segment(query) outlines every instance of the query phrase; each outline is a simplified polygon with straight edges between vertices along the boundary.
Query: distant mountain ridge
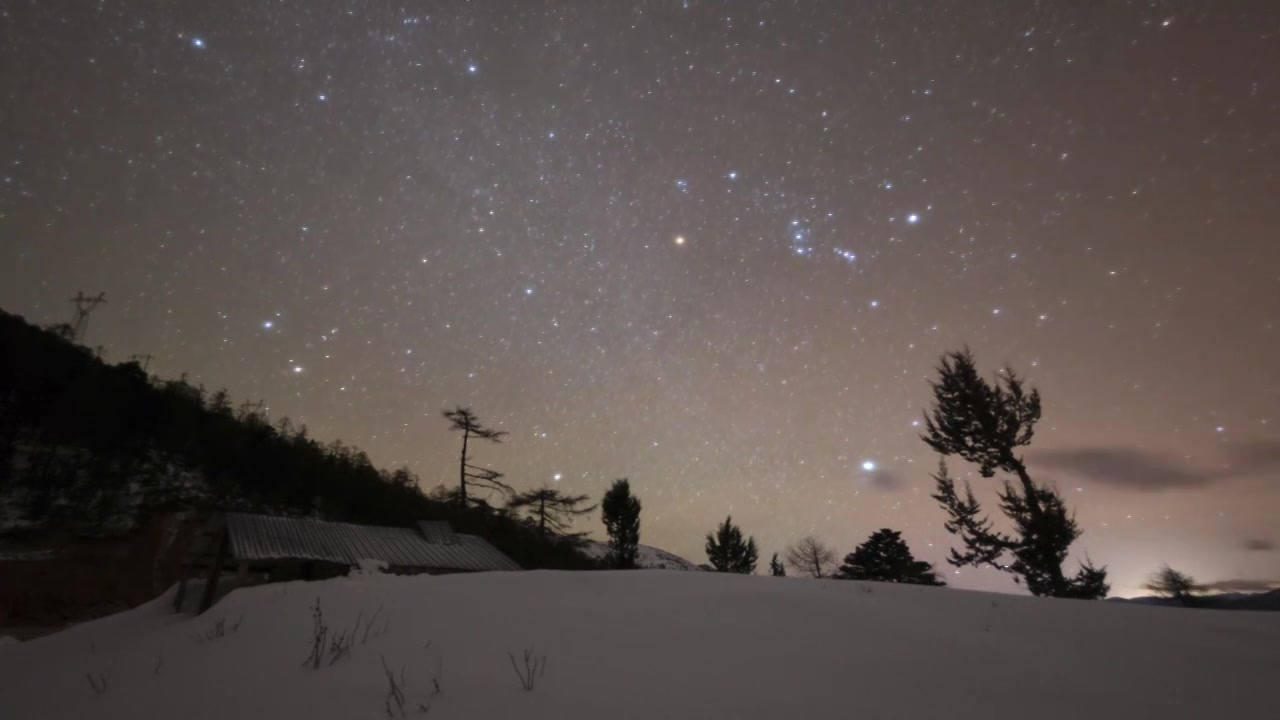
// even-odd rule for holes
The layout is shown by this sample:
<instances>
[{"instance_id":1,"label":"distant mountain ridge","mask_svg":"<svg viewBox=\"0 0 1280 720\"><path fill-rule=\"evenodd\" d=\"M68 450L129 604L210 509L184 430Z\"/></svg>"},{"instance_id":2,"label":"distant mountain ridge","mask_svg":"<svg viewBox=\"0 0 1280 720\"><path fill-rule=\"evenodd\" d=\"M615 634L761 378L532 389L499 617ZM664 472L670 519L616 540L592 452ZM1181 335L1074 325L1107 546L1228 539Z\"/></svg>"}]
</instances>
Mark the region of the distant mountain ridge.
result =
<instances>
[{"instance_id":1,"label":"distant mountain ridge","mask_svg":"<svg viewBox=\"0 0 1280 720\"><path fill-rule=\"evenodd\" d=\"M704 571L698 565L674 554L658 548L642 544L638 546L637 565L643 569L661 569L687 571ZM602 560L609 555L609 547L606 543L593 540L589 540L581 549L583 553L597 560Z\"/></svg>"},{"instance_id":2,"label":"distant mountain ridge","mask_svg":"<svg viewBox=\"0 0 1280 720\"><path fill-rule=\"evenodd\" d=\"M1266 592L1252 593L1241 593L1237 592L1198 596L1187 608L1194 609L1244 610L1265 611L1280 611L1280 588ZM1149 596L1131 598L1111 598L1115 601L1148 605L1184 607L1180 601L1169 598Z\"/></svg>"}]
</instances>

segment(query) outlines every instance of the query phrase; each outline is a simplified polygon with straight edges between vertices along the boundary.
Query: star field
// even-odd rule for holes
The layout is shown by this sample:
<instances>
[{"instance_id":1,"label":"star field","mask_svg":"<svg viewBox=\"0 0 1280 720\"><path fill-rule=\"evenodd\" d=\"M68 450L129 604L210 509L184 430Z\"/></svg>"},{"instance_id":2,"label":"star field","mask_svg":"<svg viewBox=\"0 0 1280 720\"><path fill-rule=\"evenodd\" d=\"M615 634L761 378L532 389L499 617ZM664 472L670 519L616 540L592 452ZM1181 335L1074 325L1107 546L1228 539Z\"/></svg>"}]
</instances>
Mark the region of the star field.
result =
<instances>
[{"instance_id":1,"label":"star field","mask_svg":"<svg viewBox=\"0 0 1280 720\"><path fill-rule=\"evenodd\" d=\"M627 476L644 503L642 540L702 562L702 535L730 512L767 556L811 531L846 553L880 526L900 529L918 556L940 564L950 543L927 476L937 461L917 436L934 362L966 342L991 373L1007 362L1042 389L1046 412L1028 459L1033 474L1062 488L1086 532L1075 548L1111 568L1114 592L1130 592L1163 561L1205 580L1280 579L1279 513L1280 249L1280 11L1270 2L1039 3L831 2L435 3L271 2L141 4L13 2L0 11L0 231L0 306L39 322L64 321L75 290L105 291L110 302L94 315L88 339L115 360L153 352L152 371L228 388L237 400L264 398L274 419L287 415L319 437L359 444L381 466L409 465L428 487L450 481L456 445L439 411L460 403L512 436L477 455L522 489L548 481L598 497L613 478ZM953 585L1011 588L1005 576L944 566ZM995 484L970 475L983 499Z\"/></svg>"}]
</instances>

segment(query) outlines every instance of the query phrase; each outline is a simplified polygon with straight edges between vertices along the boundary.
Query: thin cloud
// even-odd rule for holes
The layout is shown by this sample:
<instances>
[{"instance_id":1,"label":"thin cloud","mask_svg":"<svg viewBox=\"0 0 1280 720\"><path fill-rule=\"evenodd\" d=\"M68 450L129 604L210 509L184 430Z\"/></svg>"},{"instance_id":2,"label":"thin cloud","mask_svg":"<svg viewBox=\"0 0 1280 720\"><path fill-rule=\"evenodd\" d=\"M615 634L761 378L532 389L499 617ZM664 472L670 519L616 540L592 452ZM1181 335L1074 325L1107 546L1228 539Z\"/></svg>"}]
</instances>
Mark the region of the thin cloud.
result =
<instances>
[{"instance_id":1,"label":"thin cloud","mask_svg":"<svg viewBox=\"0 0 1280 720\"><path fill-rule=\"evenodd\" d=\"M1264 592L1280 588L1280 579L1267 580L1261 579L1228 579L1204 584L1205 589L1216 592Z\"/></svg>"},{"instance_id":2,"label":"thin cloud","mask_svg":"<svg viewBox=\"0 0 1280 720\"><path fill-rule=\"evenodd\" d=\"M1087 478L1107 485L1147 491L1156 491L1202 487L1215 480L1215 474L1191 471L1162 456L1136 449L1107 447L1084 447L1080 448L1040 450L1030 454L1029 458L1033 464L1071 475Z\"/></svg>"},{"instance_id":3,"label":"thin cloud","mask_svg":"<svg viewBox=\"0 0 1280 720\"><path fill-rule=\"evenodd\" d=\"M1233 465L1239 465L1247 470L1276 466L1280 465L1280 440L1253 440L1234 444L1228 447L1228 456Z\"/></svg>"},{"instance_id":4,"label":"thin cloud","mask_svg":"<svg viewBox=\"0 0 1280 720\"><path fill-rule=\"evenodd\" d=\"M1032 451L1028 457L1033 465L1116 487L1149 492L1205 487L1219 480L1266 471L1280 466L1280 440L1253 440L1229 445L1223 448L1223 462L1213 469L1191 467L1171 457L1135 448L1096 446Z\"/></svg>"},{"instance_id":5,"label":"thin cloud","mask_svg":"<svg viewBox=\"0 0 1280 720\"><path fill-rule=\"evenodd\" d=\"M1244 545L1245 550L1253 552L1268 552L1276 549L1275 543L1269 540L1260 538L1251 538L1245 540Z\"/></svg>"}]
</instances>

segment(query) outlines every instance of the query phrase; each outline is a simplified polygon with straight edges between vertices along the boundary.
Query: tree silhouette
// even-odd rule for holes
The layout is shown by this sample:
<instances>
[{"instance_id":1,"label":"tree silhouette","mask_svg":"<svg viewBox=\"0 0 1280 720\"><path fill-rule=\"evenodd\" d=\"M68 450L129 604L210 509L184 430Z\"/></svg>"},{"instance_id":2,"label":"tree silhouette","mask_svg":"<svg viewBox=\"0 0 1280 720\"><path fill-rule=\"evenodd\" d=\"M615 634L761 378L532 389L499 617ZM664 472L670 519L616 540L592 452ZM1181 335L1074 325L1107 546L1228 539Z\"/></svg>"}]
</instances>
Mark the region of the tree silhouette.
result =
<instances>
[{"instance_id":1,"label":"tree silhouette","mask_svg":"<svg viewBox=\"0 0 1280 720\"><path fill-rule=\"evenodd\" d=\"M806 536L794 544L787 547L784 553L784 559L786 563L799 573L807 574L814 578L821 578L829 575L835 564L835 552L814 536Z\"/></svg>"},{"instance_id":2,"label":"tree silhouette","mask_svg":"<svg viewBox=\"0 0 1280 720\"><path fill-rule=\"evenodd\" d=\"M870 538L845 557L844 562L837 576L846 579L940 586L945 584L937 576L930 563L916 560L912 555L900 532L885 528L872 534Z\"/></svg>"},{"instance_id":3,"label":"tree silhouette","mask_svg":"<svg viewBox=\"0 0 1280 720\"><path fill-rule=\"evenodd\" d=\"M602 517L609 539L610 554L612 563L617 568L629 569L634 567L640 538L640 521L641 501L631 493L628 478L617 479L603 497L601 505Z\"/></svg>"},{"instance_id":4,"label":"tree silhouette","mask_svg":"<svg viewBox=\"0 0 1280 720\"><path fill-rule=\"evenodd\" d=\"M507 508L516 512L524 512L535 521L539 531L545 535L558 534L571 539L579 539L587 533L573 533L569 531L573 518L585 515L595 510L597 506L580 507L590 499L587 495L570 495L553 488L545 486L518 494L508 502Z\"/></svg>"},{"instance_id":5,"label":"tree silhouette","mask_svg":"<svg viewBox=\"0 0 1280 720\"><path fill-rule=\"evenodd\" d=\"M451 422L450 430L462 432L462 442L459 460L459 473L458 502L460 507L464 507L475 499L469 497L469 486L484 491L494 491L507 495L513 494L515 490L501 479L505 476L498 471L470 464L470 457L468 453L469 443L472 438L489 441L495 443L501 443L508 433L483 426L469 407L456 406L453 410L445 410L442 415Z\"/></svg>"},{"instance_id":6,"label":"tree silhouette","mask_svg":"<svg viewBox=\"0 0 1280 720\"><path fill-rule=\"evenodd\" d=\"M1034 595L1096 599L1107 595L1106 569L1093 566L1087 559L1074 577L1068 579L1061 570L1071 544L1082 534L1060 495L1054 489L1034 483L1016 449L1029 445L1041 414L1040 397L1037 390L1025 391L1022 379L1008 368L991 384L978 374L973 356L967 349L944 355L937 369L940 378L930 383L935 403L925 417L924 441L943 456L955 455L978 466L982 477L992 478L997 470L1016 476L1019 487L1006 479L999 495L1001 511L1013 522L1015 532L1011 535L994 530L966 482L964 499L960 498L943 460L935 477L937 491L933 496L948 513L947 530L961 539L965 551L951 550L948 562L955 566L988 566L1016 575Z\"/></svg>"},{"instance_id":7,"label":"tree silhouette","mask_svg":"<svg viewBox=\"0 0 1280 720\"><path fill-rule=\"evenodd\" d=\"M1193 605L1196 594L1203 592L1205 588L1188 575L1173 569L1166 564L1162 568L1154 573L1141 587L1158 595L1176 600L1183 606Z\"/></svg>"},{"instance_id":8,"label":"tree silhouette","mask_svg":"<svg viewBox=\"0 0 1280 720\"><path fill-rule=\"evenodd\" d=\"M706 544L705 549L710 563L717 571L741 574L753 574L758 560L758 550L753 537L743 541L741 529L732 524L731 517L726 517L725 521L717 527L715 531L706 535Z\"/></svg>"},{"instance_id":9,"label":"tree silhouette","mask_svg":"<svg viewBox=\"0 0 1280 720\"><path fill-rule=\"evenodd\" d=\"M777 553L774 553L770 561L770 575L776 577L784 577L786 574L784 564L780 561Z\"/></svg>"}]
</instances>

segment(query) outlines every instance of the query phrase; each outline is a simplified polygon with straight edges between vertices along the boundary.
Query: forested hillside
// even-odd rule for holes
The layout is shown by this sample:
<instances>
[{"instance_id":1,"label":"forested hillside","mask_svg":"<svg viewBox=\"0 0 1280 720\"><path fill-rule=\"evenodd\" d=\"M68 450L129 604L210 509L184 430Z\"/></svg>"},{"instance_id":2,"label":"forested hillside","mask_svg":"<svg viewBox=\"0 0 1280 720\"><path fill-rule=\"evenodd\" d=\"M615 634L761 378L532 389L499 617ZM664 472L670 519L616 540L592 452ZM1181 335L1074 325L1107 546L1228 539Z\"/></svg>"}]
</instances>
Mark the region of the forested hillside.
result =
<instances>
[{"instance_id":1,"label":"forested hillside","mask_svg":"<svg viewBox=\"0 0 1280 720\"><path fill-rule=\"evenodd\" d=\"M0 532L13 536L54 529L81 537L106 537L127 534L155 511L245 509L370 524L405 525L421 519L447 519L461 530L483 535L525 567L581 568L594 565L568 543L539 533L525 523L483 504L466 508L425 495L408 469L379 470L362 451L338 441L323 444L285 418L273 423L254 405L235 406L227 390L211 392L184 379L164 380L147 374L136 361L110 365L54 330L37 328L18 317L0 311Z\"/></svg>"}]
</instances>

